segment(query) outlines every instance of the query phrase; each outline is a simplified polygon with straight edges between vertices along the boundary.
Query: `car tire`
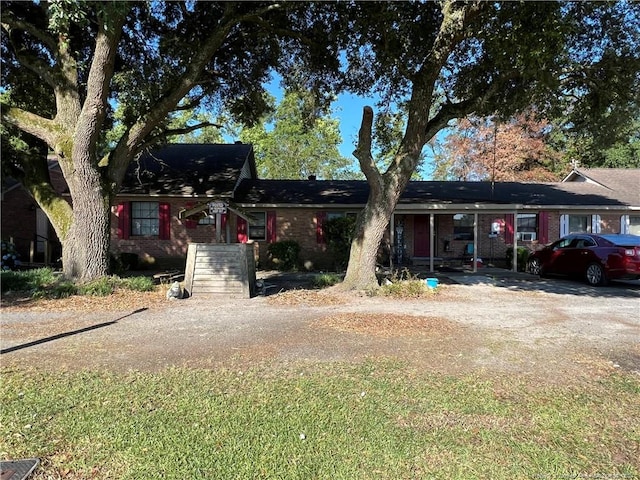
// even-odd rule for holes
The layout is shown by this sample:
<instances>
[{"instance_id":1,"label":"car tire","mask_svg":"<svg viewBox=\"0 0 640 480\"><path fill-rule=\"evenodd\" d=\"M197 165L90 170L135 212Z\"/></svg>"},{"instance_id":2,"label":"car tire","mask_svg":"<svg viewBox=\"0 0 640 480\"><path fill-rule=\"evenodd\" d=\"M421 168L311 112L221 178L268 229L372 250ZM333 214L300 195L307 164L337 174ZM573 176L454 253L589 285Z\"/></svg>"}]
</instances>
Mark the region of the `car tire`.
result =
<instances>
[{"instance_id":1,"label":"car tire","mask_svg":"<svg viewBox=\"0 0 640 480\"><path fill-rule=\"evenodd\" d=\"M607 281L604 269L600 264L596 263L592 263L587 266L585 276L586 280L589 285L594 286L599 286L606 285Z\"/></svg>"},{"instance_id":2,"label":"car tire","mask_svg":"<svg viewBox=\"0 0 640 480\"><path fill-rule=\"evenodd\" d=\"M536 259L529 260L527 267L527 271L531 274L536 275L540 275L541 277L542 271L541 263L539 259L535 258Z\"/></svg>"}]
</instances>

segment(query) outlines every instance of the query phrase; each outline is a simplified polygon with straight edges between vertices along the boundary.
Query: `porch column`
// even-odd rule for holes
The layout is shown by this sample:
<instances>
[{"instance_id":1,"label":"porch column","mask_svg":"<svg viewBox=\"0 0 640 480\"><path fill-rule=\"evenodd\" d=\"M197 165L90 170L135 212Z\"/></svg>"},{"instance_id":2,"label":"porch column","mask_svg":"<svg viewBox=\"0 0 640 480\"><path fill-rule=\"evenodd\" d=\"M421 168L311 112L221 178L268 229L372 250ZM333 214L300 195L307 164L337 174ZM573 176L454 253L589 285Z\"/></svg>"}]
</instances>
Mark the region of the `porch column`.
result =
<instances>
[{"instance_id":1,"label":"porch column","mask_svg":"<svg viewBox=\"0 0 640 480\"><path fill-rule=\"evenodd\" d=\"M392 213L389 228L390 226L390 250L389 267L392 271L394 264L394 257L396 245L395 244L395 213Z\"/></svg>"},{"instance_id":2,"label":"porch column","mask_svg":"<svg viewBox=\"0 0 640 480\"><path fill-rule=\"evenodd\" d=\"M430 270L429 270L432 274L434 271L434 264L435 242L435 227L434 214L430 212Z\"/></svg>"},{"instance_id":3,"label":"porch column","mask_svg":"<svg viewBox=\"0 0 640 480\"><path fill-rule=\"evenodd\" d=\"M473 252L473 256L472 260L473 264L473 272L475 273L477 272L478 238L478 214L476 211L474 214L474 233Z\"/></svg>"},{"instance_id":4,"label":"porch column","mask_svg":"<svg viewBox=\"0 0 640 480\"><path fill-rule=\"evenodd\" d=\"M517 253L518 247L518 214L517 210L513 212L514 219L513 224L513 255L512 268L514 272L518 272L518 260L517 262L518 257Z\"/></svg>"}]
</instances>

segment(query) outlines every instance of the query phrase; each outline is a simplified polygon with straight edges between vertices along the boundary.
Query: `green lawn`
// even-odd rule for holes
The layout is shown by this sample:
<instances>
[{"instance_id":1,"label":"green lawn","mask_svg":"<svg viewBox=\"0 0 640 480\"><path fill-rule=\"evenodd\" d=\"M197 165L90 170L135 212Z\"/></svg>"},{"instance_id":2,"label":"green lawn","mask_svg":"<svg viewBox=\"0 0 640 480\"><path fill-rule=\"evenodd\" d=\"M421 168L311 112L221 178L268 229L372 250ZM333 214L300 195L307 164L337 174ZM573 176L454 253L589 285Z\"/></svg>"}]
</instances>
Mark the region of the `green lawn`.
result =
<instances>
[{"instance_id":1,"label":"green lawn","mask_svg":"<svg viewBox=\"0 0 640 480\"><path fill-rule=\"evenodd\" d=\"M0 455L5 458L41 457L42 464L34 478L203 479L398 479L636 478L640 477L640 379L636 376L619 374L577 386L539 386L510 378L486 379L420 374L397 362L374 361L363 364L314 364L235 371L169 370L159 373L52 373L3 369L1 373Z\"/></svg>"}]
</instances>

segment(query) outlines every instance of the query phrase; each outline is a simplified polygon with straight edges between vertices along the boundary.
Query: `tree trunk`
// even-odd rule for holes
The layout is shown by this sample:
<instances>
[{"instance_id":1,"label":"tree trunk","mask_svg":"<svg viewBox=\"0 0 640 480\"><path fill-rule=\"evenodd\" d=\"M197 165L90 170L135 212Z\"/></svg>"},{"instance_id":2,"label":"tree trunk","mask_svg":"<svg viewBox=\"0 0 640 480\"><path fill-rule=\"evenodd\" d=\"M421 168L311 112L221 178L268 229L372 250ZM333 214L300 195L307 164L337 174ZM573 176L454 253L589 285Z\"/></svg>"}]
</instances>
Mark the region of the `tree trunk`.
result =
<instances>
[{"instance_id":1,"label":"tree trunk","mask_svg":"<svg viewBox=\"0 0 640 480\"><path fill-rule=\"evenodd\" d=\"M99 195L91 194L87 188L84 192L76 192L74 199L73 218L72 223L65 238L61 240L62 245L63 273L68 278L79 281L87 281L109 275L110 223L110 208L109 201Z\"/></svg>"},{"instance_id":2,"label":"tree trunk","mask_svg":"<svg viewBox=\"0 0 640 480\"><path fill-rule=\"evenodd\" d=\"M346 290L370 290L377 289L379 285L375 273L378 250L388 225L392 213L397 201L382 194L372 192L364 209L360 214L356 226L356 234L352 242L347 272L340 288Z\"/></svg>"},{"instance_id":3,"label":"tree trunk","mask_svg":"<svg viewBox=\"0 0 640 480\"><path fill-rule=\"evenodd\" d=\"M365 107L357 147L353 154L359 161L361 168L367 179L370 189L367 204L358 217L354 239L352 243L347 272L340 288L344 290L369 290L379 288L375 271L378 250L385 232L398 201L416 167L422 147L425 141L424 128L416 128L416 122L410 118L403 144L396 155L391 165L384 174L380 174L372 155L372 138L373 110L369 107Z\"/></svg>"}]
</instances>

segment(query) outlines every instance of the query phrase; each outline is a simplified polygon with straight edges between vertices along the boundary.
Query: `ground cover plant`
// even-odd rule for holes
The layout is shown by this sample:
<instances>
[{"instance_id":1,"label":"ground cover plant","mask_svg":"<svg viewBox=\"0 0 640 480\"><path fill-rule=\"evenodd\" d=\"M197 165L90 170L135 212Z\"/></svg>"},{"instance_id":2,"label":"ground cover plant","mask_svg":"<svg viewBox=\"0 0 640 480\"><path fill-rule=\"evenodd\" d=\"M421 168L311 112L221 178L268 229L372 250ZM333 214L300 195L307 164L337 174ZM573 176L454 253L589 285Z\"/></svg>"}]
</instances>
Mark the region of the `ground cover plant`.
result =
<instances>
[{"instance_id":1,"label":"ground cover plant","mask_svg":"<svg viewBox=\"0 0 640 480\"><path fill-rule=\"evenodd\" d=\"M0 391L3 401L0 416L0 450L2 458L41 457L43 463L34 478L112 478L129 479L152 478L259 478L404 479L413 478L482 479L555 478L637 478L640 473L639 451L640 437L640 383L636 375L619 373L571 385L542 384L506 377L451 376L421 373L400 362L378 360L354 364L301 362L285 366L219 370L171 369L153 373L47 372L19 368L3 370Z\"/></svg>"},{"instance_id":2,"label":"ground cover plant","mask_svg":"<svg viewBox=\"0 0 640 480\"><path fill-rule=\"evenodd\" d=\"M77 283L65 279L49 268L42 268L22 271L0 271L1 289L3 294L11 292L24 292L33 298L63 298L75 295L81 295L104 296L112 294L116 289L121 289L142 292L146 292L154 290L156 286L151 278L142 276L124 277L113 276L105 277L89 282Z\"/></svg>"}]
</instances>

